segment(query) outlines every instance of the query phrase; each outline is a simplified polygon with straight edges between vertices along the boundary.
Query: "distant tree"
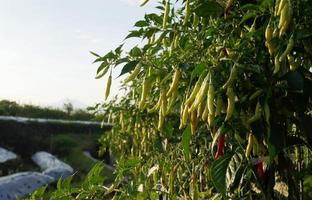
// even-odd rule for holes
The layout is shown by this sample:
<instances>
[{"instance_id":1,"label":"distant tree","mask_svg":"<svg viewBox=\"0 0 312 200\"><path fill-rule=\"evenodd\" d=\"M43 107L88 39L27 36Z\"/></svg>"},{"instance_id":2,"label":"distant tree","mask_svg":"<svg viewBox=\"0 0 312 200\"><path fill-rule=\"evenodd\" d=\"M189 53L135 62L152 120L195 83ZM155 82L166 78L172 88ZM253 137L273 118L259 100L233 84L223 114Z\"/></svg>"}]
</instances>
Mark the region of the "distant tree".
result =
<instances>
[{"instance_id":1,"label":"distant tree","mask_svg":"<svg viewBox=\"0 0 312 200\"><path fill-rule=\"evenodd\" d=\"M71 102L67 102L63 104L63 107L66 112L67 112L68 116L70 116L74 109L73 104Z\"/></svg>"}]
</instances>

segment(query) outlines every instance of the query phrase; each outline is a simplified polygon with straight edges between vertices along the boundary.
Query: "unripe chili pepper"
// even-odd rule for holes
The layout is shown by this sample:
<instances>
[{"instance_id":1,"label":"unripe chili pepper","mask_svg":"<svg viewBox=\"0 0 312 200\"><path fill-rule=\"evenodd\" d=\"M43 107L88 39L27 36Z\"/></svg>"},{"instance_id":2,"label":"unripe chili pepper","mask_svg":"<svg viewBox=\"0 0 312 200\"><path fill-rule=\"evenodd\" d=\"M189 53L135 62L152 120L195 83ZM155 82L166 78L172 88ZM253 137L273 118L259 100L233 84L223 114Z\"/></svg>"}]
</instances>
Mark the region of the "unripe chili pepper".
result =
<instances>
[{"instance_id":1,"label":"unripe chili pepper","mask_svg":"<svg viewBox=\"0 0 312 200\"><path fill-rule=\"evenodd\" d=\"M190 114L191 116L191 130L192 134L195 134L197 128L198 122L198 120L196 110L194 111Z\"/></svg>"},{"instance_id":2,"label":"unripe chili pepper","mask_svg":"<svg viewBox=\"0 0 312 200\"><path fill-rule=\"evenodd\" d=\"M170 5L170 0L167 0L165 6L165 8L163 20L163 26L162 24L163 29L165 29L167 25L168 17L169 19Z\"/></svg>"},{"instance_id":3,"label":"unripe chili pepper","mask_svg":"<svg viewBox=\"0 0 312 200\"><path fill-rule=\"evenodd\" d=\"M279 62L281 62L285 60L287 55L290 53L294 46L294 37L292 34L291 37L289 39L288 44L285 50L281 55L279 58Z\"/></svg>"},{"instance_id":4,"label":"unripe chili pepper","mask_svg":"<svg viewBox=\"0 0 312 200\"><path fill-rule=\"evenodd\" d=\"M213 84L209 84L208 94L207 103L209 111L209 114L214 115L215 113L214 101L215 97L215 90Z\"/></svg>"},{"instance_id":5,"label":"unripe chili pepper","mask_svg":"<svg viewBox=\"0 0 312 200\"><path fill-rule=\"evenodd\" d=\"M185 9L185 14L183 24L183 26L185 26L189 20L191 12L190 11L190 5L189 0L186 0Z\"/></svg>"},{"instance_id":6,"label":"unripe chili pepper","mask_svg":"<svg viewBox=\"0 0 312 200\"><path fill-rule=\"evenodd\" d=\"M214 158L217 159L224 154L225 137L225 134L222 134L218 140L217 146L217 150L215 155Z\"/></svg>"},{"instance_id":7,"label":"unripe chili pepper","mask_svg":"<svg viewBox=\"0 0 312 200\"><path fill-rule=\"evenodd\" d=\"M226 116L225 121L227 121L231 118L235 108L235 95L233 89L230 87L229 86L227 90L228 102Z\"/></svg>"},{"instance_id":8,"label":"unripe chili pepper","mask_svg":"<svg viewBox=\"0 0 312 200\"><path fill-rule=\"evenodd\" d=\"M201 118L202 115L204 111L206 106L204 102L201 102L197 108L197 118Z\"/></svg>"},{"instance_id":9,"label":"unripe chili pepper","mask_svg":"<svg viewBox=\"0 0 312 200\"><path fill-rule=\"evenodd\" d=\"M111 86L112 82L112 78L111 73L108 78L108 79L105 92L105 101L107 99L110 93Z\"/></svg>"},{"instance_id":10,"label":"unripe chili pepper","mask_svg":"<svg viewBox=\"0 0 312 200\"><path fill-rule=\"evenodd\" d=\"M231 70L230 76L226 83L221 87L224 89L225 89L231 86L236 78L237 74L237 68L236 64L234 64Z\"/></svg>"},{"instance_id":11,"label":"unripe chili pepper","mask_svg":"<svg viewBox=\"0 0 312 200\"><path fill-rule=\"evenodd\" d=\"M272 38L273 34L273 28L271 24L271 22L270 20L266 28L265 33L265 38L267 42L270 42Z\"/></svg>"},{"instance_id":12,"label":"unripe chili pepper","mask_svg":"<svg viewBox=\"0 0 312 200\"><path fill-rule=\"evenodd\" d=\"M287 56L290 67L291 72L292 71L295 71L297 69L297 65L295 61L293 56L289 54Z\"/></svg>"},{"instance_id":13,"label":"unripe chili pepper","mask_svg":"<svg viewBox=\"0 0 312 200\"><path fill-rule=\"evenodd\" d=\"M276 0L275 5L274 12L274 16L279 16L277 14L278 12L280 0Z\"/></svg>"},{"instance_id":14,"label":"unripe chili pepper","mask_svg":"<svg viewBox=\"0 0 312 200\"><path fill-rule=\"evenodd\" d=\"M216 107L215 116L219 116L221 113L223 105L223 101L221 95L218 95L216 102Z\"/></svg>"},{"instance_id":15,"label":"unripe chili pepper","mask_svg":"<svg viewBox=\"0 0 312 200\"><path fill-rule=\"evenodd\" d=\"M279 56L277 55L276 54L274 61L274 68L273 75L279 72L280 68Z\"/></svg>"},{"instance_id":16,"label":"unripe chili pepper","mask_svg":"<svg viewBox=\"0 0 312 200\"><path fill-rule=\"evenodd\" d=\"M188 120L188 105L185 105L183 110L181 120L179 129L182 129L186 124Z\"/></svg>"},{"instance_id":17,"label":"unripe chili pepper","mask_svg":"<svg viewBox=\"0 0 312 200\"><path fill-rule=\"evenodd\" d=\"M194 29L196 29L196 28L199 24L200 20L198 15L195 14L197 13L193 13L193 24L192 24Z\"/></svg>"},{"instance_id":18,"label":"unripe chili pepper","mask_svg":"<svg viewBox=\"0 0 312 200\"><path fill-rule=\"evenodd\" d=\"M167 91L167 96L171 96L173 92L177 90L180 78L182 74L180 70L177 68L176 68L172 79L172 83L168 92Z\"/></svg>"},{"instance_id":19,"label":"unripe chili pepper","mask_svg":"<svg viewBox=\"0 0 312 200\"><path fill-rule=\"evenodd\" d=\"M277 15L278 17L280 15L282 10L286 4L287 2L287 0L280 0L278 4Z\"/></svg>"},{"instance_id":20,"label":"unripe chili pepper","mask_svg":"<svg viewBox=\"0 0 312 200\"><path fill-rule=\"evenodd\" d=\"M187 100L186 100L184 104L186 105L191 103L195 100L196 96L198 93L201 87L201 85L205 77L205 76L204 72L199 78L194 87L191 94Z\"/></svg>"},{"instance_id":21,"label":"unripe chili pepper","mask_svg":"<svg viewBox=\"0 0 312 200\"><path fill-rule=\"evenodd\" d=\"M133 80L138 75L140 71L142 66L141 63L138 63L134 69L131 73L124 81L124 83L128 83L128 82Z\"/></svg>"},{"instance_id":22,"label":"unripe chili pepper","mask_svg":"<svg viewBox=\"0 0 312 200\"><path fill-rule=\"evenodd\" d=\"M203 112L201 118L203 122L204 120L204 123L207 119L208 113L209 115L209 110L207 104L206 104Z\"/></svg>"},{"instance_id":23,"label":"unripe chili pepper","mask_svg":"<svg viewBox=\"0 0 312 200\"><path fill-rule=\"evenodd\" d=\"M256 106L255 112L253 116L249 119L248 120L247 122L249 125L254 122L260 119L261 117L262 109L260 103L258 102Z\"/></svg>"},{"instance_id":24,"label":"unripe chili pepper","mask_svg":"<svg viewBox=\"0 0 312 200\"><path fill-rule=\"evenodd\" d=\"M143 84L141 98L139 105L139 109L143 109L145 105L146 101L146 100L148 97L150 92L151 86L151 82L152 81L148 80L148 78L145 78L143 82Z\"/></svg>"},{"instance_id":25,"label":"unripe chili pepper","mask_svg":"<svg viewBox=\"0 0 312 200\"><path fill-rule=\"evenodd\" d=\"M278 28L281 29L282 25L286 22L289 9L289 7L287 3L287 0L281 0L286 3L285 4L280 13L280 17L279 21Z\"/></svg>"},{"instance_id":26,"label":"unripe chili pepper","mask_svg":"<svg viewBox=\"0 0 312 200\"><path fill-rule=\"evenodd\" d=\"M211 126L215 116L214 115L209 113L208 116L207 120L209 121L207 121L209 126Z\"/></svg>"},{"instance_id":27,"label":"unripe chili pepper","mask_svg":"<svg viewBox=\"0 0 312 200\"><path fill-rule=\"evenodd\" d=\"M198 106L206 96L207 95L207 91L209 86L209 82L208 81L210 76L209 72L201 85L200 89L196 96L195 100L190 109L189 112L193 112Z\"/></svg>"},{"instance_id":28,"label":"unripe chili pepper","mask_svg":"<svg viewBox=\"0 0 312 200\"><path fill-rule=\"evenodd\" d=\"M248 142L245 153L245 156L248 158L250 156L253 146L253 137L251 133L249 133Z\"/></svg>"}]
</instances>

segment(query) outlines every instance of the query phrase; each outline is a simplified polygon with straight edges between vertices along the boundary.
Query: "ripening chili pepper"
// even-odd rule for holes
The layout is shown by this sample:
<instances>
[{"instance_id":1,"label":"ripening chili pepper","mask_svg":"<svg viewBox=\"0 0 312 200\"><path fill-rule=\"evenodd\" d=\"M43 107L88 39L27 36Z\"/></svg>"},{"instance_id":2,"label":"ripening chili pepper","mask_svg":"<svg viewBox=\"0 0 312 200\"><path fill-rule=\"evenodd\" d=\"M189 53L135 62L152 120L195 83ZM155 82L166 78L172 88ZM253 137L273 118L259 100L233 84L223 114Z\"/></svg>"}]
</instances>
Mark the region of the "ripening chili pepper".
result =
<instances>
[{"instance_id":1,"label":"ripening chili pepper","mask_svg":"<svg viewBox=\"0 0 312 200\"><path fill-rule=\"evenodd\" d=\"M263 161L262 161L260 162L256 165L256 166L259 177L263 179L265 178L265 174L264 170Z\"/></svg>"},{"instance_id":2,"label":"ripening chili pepper","mask_svg":"<svg viewBox=\"0 0 312 200\"><path fill-rule=\"evenodd\" d=\"M225 137L225 134L222 134L218 140L217 147L217 151L214 158L217 159L224 154Z\"/></svg>"},{"instance_id":3,"label":"ripening chili pepper","mask_svg":"<svg viewBox=\"0 0 312 200\"><path fill-rule=\"evenodd\" d=\"M112 82L112 78L111 73L108 78L108 79L105 92L105 101L107 99L110 93L110 90Z\"/></svg>"}]
</instances>

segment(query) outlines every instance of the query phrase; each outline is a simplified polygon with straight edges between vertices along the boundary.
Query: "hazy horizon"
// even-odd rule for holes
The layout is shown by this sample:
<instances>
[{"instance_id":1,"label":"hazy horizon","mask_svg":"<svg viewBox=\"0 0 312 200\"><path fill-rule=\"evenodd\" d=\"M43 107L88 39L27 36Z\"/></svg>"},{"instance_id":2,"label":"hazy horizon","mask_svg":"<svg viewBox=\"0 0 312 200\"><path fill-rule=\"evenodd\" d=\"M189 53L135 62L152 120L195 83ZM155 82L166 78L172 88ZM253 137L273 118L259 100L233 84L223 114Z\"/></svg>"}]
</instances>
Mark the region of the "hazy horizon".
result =
<instances>
[{"instance_id":1,"label":"hazy horizon","mask_svg":"<svg viewBox=\"0 0 312 200\"><path fill-rule=\"evenodd\" d=\"M144 14L151 11L156 3L152 1L146 7L138 7L141 1L131 0L114 0L110 1L96 0L89 1L77 0L69 0L65 1L59 0L30 0L26 1L12 0L0 0L0 23L2 27L0 31L0 70L0 99L14 100L20 103L29 103L44 106L56 106L64 101L72 101L76 107L89 106L104 100L105 79L98 80L94 79L98 64L92 64L95 57L88 52L93 51L101 55L119 46L136 21L142 18ZM118 93L118 80L113 83L112 94ZM129 41L128 46L133 43Z\"/></svg>"}]
</instances>

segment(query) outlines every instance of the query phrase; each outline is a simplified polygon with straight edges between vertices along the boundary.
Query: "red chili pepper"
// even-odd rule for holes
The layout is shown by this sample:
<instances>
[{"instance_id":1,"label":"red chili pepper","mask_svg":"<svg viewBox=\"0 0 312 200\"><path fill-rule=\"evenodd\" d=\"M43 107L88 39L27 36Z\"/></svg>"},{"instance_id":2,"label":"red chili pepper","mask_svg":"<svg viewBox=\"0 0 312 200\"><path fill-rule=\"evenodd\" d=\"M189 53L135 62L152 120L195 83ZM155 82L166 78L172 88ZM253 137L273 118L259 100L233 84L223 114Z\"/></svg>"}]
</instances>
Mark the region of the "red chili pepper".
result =
<instances>
[{"instance_id":1,"label":"red chili pepper","mask_svg":"<svg viewBox=\"0 0 312 200\"><path fill-rule=\"evenodd\" d=\"M265 177L264 166L263 167L263 162L262 161L256 165L258 174L262 179Z\"/></svg>"},{"instance_id":2,"label":"red chili pepper","mask_svg":"<svg viewBox=\"0 0 312 200\"><path fill-rule=\"evenodd\" d=\"M217 147L217 151L215 155L215 159L217 159L224 154L224 148L225 140L225 136L226 135L222 134L219 139L218 142Z\"/></svg>"}]
</instances>

